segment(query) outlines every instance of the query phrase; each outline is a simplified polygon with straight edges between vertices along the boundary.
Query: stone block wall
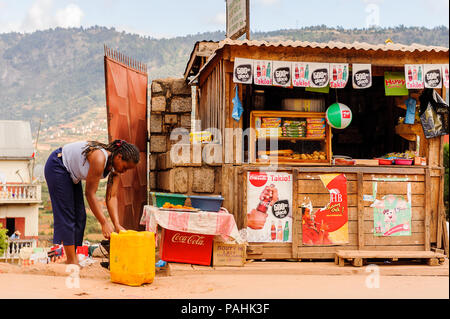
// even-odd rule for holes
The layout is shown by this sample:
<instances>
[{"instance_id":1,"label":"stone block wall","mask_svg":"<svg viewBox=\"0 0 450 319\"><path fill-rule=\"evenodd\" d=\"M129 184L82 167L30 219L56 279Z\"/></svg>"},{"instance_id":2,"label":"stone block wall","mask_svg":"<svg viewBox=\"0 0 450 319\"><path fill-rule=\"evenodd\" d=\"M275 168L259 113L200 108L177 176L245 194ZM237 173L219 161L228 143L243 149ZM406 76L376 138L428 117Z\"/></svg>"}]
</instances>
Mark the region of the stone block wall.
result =
<instances>
[{"instance_id":1,"label":"stone block wall","mask_svg":"<svg viewBox=\"0 0 450 319\"><path fill-rule=\"evenodd\" d=\"M171 132L176 128L186 128L190 133L191 125L191 116L192 106L191 89L183 79L168 78L154 80L151 85L150 139L150 190L162 192L179 193L190 195L216 195L221 194L221 166L210 166L201 161L202 144L185 144L184 149L189 151L177 153L176 158L171 158L171 147L179 141L169 139ZM189 136L185 136L183 140L188 141Z\"/></svg>"}]
</instances>

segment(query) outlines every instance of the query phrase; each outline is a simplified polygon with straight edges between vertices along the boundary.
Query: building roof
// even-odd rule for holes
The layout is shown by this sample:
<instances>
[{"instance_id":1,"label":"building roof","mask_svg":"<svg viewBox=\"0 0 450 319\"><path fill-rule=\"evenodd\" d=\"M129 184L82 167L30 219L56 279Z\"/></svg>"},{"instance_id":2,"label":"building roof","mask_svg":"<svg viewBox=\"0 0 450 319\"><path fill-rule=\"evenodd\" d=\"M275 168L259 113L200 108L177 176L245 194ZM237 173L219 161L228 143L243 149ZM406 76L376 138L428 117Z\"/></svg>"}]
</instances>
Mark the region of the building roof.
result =
<instances>
[{"instance_id":1,"label":"building roof","mask_svg":"<svg viewBox=\"0 0 450 319\"><path fill-rule=\"evenodd\" d=\"M198 66L199 61L197 57L198 47L201 45L207 45L209 54L208 59L203 66L207 65L209 61L213 58L216 52L226 46L268 47L266 48L282 47L305 48L331 49L344 50L380 51L405 52L449 52L449 48L440 46L427 46L419 44L415 44L408 45L390 42L381 44L372 44L361 42L346 43L337 41L331 41L326 43L322 43L305 41L294 41L290 40L271 42L260 40L232 40L227 38L218 42L208 41L200 41L196 43L192 52L185 71L185 79L193 75L198 75L202 70Z\"/></svg>"},{"instance_id":2,"label":"building roof","mask_svg":"<svg viewBox=\"0 0 450 319\"><path fill-rule=\"evenodd\" d=\"M24 121L0 120L0 158L6 159L15 158L29 158L33 156L34 150L32 142L31 128L29 122Z\"/></svg>"}]
</instances>

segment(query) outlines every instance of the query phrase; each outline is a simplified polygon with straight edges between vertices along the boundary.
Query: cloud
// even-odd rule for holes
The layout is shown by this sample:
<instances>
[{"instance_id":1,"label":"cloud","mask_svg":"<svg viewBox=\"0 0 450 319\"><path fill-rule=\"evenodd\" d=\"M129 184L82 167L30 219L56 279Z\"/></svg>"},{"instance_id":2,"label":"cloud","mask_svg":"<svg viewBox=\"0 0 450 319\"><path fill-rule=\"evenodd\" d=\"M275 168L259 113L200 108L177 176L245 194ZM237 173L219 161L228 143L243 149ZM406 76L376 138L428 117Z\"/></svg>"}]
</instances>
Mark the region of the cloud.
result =
<instances>
[{"instance_id":1,"label":"cloud","mask_svg":"<svg viewBox=\"0 0 450 319\"><path fill-rule=\"evenodd\" d=\"M208 23L214 25L218 25L224 27L226 24L226 13L224 12L219 12L208 20Z\"/></svg>"},{"instance_id":2,"label":"cloud","mask_svg":"<svg viewBox=\"0 0 450 319\"><path fill-rule=\"evenodd\" d=\"M81 20L84 15L83 11L75 4L70 4L65 7L54 12L53 7L53 0L36 0L29 9L19 29L23 32L31 32L50 28L59 27L67 28L68 27L79 27L81 24Z\"/></svg>"},{"instance_id":3,"label":"cloud","mask_svg":"<svg viewBox=\"0 0 450 319\"><path fill-rule=\"evenodd\" d=\"M76 5L72 4L70 4L63 9L58 10L55 15L55 19L57 26L64 27L79 27L81 24L81 20L84 15L83 11Z\"/></svg>"}]
</instances>

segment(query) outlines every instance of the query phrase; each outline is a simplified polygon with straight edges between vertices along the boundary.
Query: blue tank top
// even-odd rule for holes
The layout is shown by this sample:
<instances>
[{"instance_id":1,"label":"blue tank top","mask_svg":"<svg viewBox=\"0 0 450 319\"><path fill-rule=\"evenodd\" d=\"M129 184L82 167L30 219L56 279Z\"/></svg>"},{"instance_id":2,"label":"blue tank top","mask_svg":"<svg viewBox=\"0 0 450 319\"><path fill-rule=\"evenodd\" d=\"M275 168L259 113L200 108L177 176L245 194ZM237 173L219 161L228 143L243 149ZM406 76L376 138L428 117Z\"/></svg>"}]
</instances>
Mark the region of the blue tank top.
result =
<instances>
[{"instance_id":1,"label":"blue tank top","mask_svg":"<svg viewBox=\"0 0 450 319\"><path fill-rule=\"evenodd\" d=\"M62 157L63 163L67 170L70 174L72 179L75 184L79 183L81 180L85 180L87 176L89 169L89 163L86 159L82 153L87 144L86 140L82 142L77 142L66 144L62 149ZM106 168L108 157L107 151L102 148L99 148L105 156L105 161L104 168Z\"/></svg>"}]
</instances>

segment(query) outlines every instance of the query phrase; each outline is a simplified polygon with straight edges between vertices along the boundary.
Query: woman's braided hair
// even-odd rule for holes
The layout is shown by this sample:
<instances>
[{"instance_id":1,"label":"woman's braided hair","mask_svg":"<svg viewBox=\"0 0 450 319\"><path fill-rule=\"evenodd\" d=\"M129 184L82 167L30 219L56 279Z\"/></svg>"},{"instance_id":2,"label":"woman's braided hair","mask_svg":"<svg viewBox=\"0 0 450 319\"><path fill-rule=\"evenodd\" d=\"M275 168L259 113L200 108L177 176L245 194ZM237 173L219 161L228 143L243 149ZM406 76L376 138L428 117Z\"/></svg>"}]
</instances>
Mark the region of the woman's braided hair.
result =
<instances>
[{"instance_id":1,"label":"woman's braided hair","mask_svg":"<svg viewBox=\"0 0 450 319\"><path fill-rule=\"evenodd\" d=\"M133 144L126 142L127 141L117 139L108 144L104 144L100 142L96 141L88 141L87 145L84 149L82 153L85 157L85 160L90 153L95 150L102 148L110 152L111 152L111 156L108 158L108 162L112 161L117 154L121 154L124 161L128 162L133 161L136 165L140 159L140 152L138 148Z\"/></svg>"}]
</instances>

